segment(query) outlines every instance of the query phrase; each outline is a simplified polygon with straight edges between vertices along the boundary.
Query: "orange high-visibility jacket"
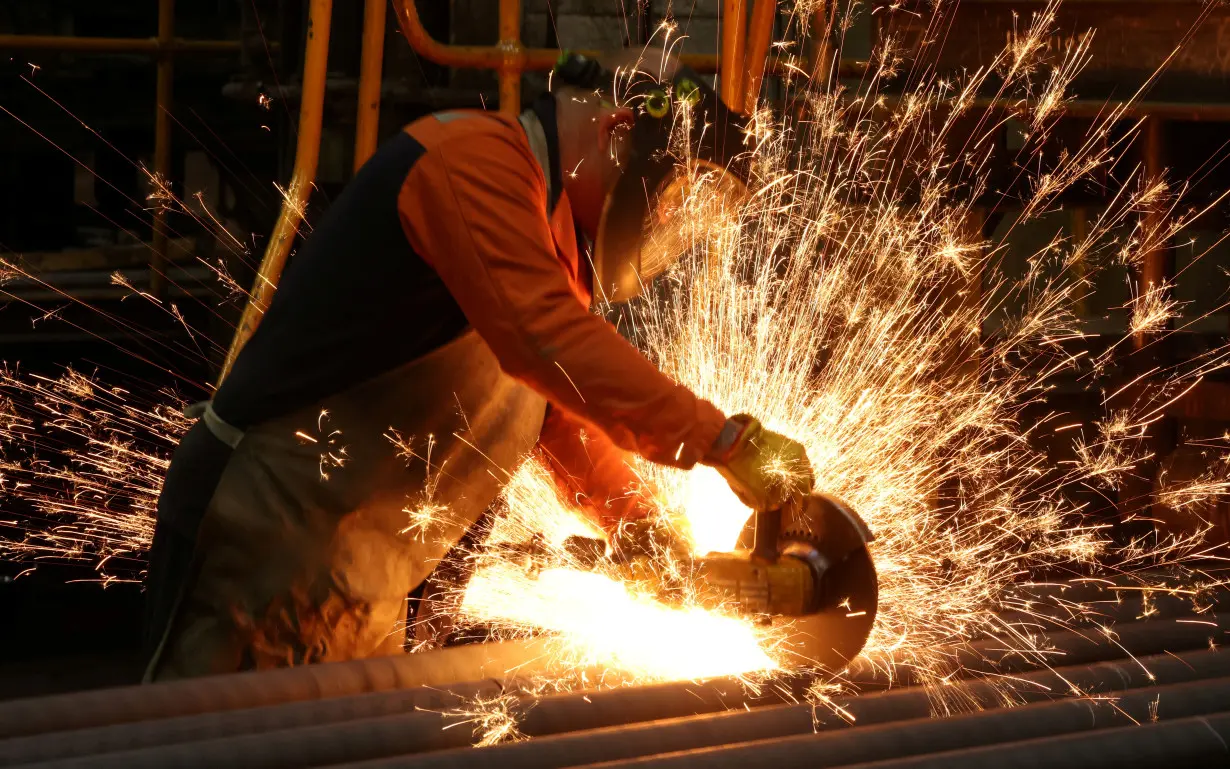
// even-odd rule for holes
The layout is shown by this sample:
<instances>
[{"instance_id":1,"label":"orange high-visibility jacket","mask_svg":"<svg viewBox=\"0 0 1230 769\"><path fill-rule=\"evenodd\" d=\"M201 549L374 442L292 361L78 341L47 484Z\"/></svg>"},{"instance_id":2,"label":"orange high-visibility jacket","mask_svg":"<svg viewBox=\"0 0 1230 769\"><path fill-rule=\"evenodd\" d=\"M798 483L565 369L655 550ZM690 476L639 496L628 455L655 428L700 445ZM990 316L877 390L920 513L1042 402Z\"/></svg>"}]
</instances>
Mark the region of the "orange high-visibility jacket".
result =
<instances>
[{"instance_id":1,"label":"orange high-visibility jacket","mask_svg":"<svg viewBox=\"0 0 1230 769\"><path fill-rule=\"evenodd\" d=\"M609 324L588 310L591 299L590 268L578 252L575 224L567 196L561 193L548 220L546 179L518 120L490 113L474 113L464 118L419 120L406 129L427 150L407 176L398 202L406 235L415 250L434 268L473 326L492 349L504 369L542 393L553 404L540 443L558 473L571 478L576 491L594 497L615 499L625 495L632 478L619 449L635 452L652 461L685 468L695 465L715 440L726 418L716 407L665 376ZM617 507L611 513L620 517L628 512Z\"/></svg>"},{"instance_id":2,"label":"orange high-visibility jacket","mask_svg":"<svg viewBox=\"0 0 1230 769\"><path fill-rule=\"evenodd\" d=\"M552 404L541 433L541 449L569 491L592 499L595 514L608 525L616 518L639 513L627 492L635 483L622 451L633 451L654 462L688 469L702 458L720 432L725 416L715 407L665 376L610 325L591 311L590 269L581 256L568 197L562 193L554 145L554 102L548 97L536 105L549 144L551 185L518 119L481 111L447 113L419 119L387 143L364 165L293 256L265 317L213 399L216 415L241 430L316 404L439 349L471 325L494 353L502 369L542 394ZM548 188L558 196L548 204Z\"/></svg>"}]
</instances>

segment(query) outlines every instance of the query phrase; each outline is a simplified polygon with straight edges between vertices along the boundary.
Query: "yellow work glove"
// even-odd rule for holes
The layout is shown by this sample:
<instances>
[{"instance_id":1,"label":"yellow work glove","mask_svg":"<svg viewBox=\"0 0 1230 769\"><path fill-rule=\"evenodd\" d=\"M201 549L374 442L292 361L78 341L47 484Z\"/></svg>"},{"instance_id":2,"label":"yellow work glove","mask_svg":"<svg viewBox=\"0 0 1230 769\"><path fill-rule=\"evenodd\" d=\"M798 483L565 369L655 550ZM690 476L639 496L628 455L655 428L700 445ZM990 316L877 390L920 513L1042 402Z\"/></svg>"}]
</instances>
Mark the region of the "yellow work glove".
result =
<instances>
[{"instance_id":1,"label":"yellow work glove","mask_svg":"<svg viewBox=\"0 0 1230 769\"><path fill-rule=\"evenodd\" d=\"M729 418L703 462L716 468L743 503L755 511L776 510L792 498L810 493L814 484L814 474L804 446L798 442L764 428L758 420L746 414L740 414Z\"/></svg>"}]
</instances>

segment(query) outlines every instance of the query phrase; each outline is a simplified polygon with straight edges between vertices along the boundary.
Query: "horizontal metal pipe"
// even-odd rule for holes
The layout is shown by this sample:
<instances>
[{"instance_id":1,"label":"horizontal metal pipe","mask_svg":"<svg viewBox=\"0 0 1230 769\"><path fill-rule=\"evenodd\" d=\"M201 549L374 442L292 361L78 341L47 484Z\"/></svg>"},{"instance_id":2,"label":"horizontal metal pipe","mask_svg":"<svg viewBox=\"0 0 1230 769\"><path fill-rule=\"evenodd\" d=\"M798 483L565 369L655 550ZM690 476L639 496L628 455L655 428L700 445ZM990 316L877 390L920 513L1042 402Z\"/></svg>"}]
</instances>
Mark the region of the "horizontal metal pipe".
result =
<instances>
[{"instance_id":1,"label":"horizontal metal pipe","mask_svg":"<svg viewBox=\"0 0 1230 769\"><path fill-rule=\"evenodd\" d=\"M667 714L687 706L680 697L671 709L668 688L648 691L629 689L571 697L546 697L527 708L517 727L526 735L545 735L568 729L576 734L479 751L468 748L474 736L465 724L473 707L455 704L428 712L408 710L402 714L330 724L322 722L272 732L176 744L154 749L119 752L45 764L42 769L106 769L124 767L203 767L225 765L233 769L289 769L457 747L462 749L419 758L432 766L460 766L471 760L488 765L494 759L502 766L555 766L627 756L629 750L678 749L812 732L814 715L808 705L761 708L591 732L578 731ZM1027 699L1067 691L1070 686L1101 691L1143 685L1152 679L1138 663L1119 663L1058 672L1043 671L1025 679L1035 686L1022 694ZM928 716L932 704L925 691L893 691L839 702L861 725ZM1230 671L1230 656L1206 652L1183 659L1166 656L1142 661L1157 679L1165 681ZM690 692L694 707L716 709L738 692L697 686ZM973 685L965 694L980 705L993 706L1000 701L1000 690L986 683ZM837 718L824 727L845 725ZM307 707L299 715L310 717Z\"/></svg>"},{"instance_id":2,"label":"horizontal metal pipe","mask_svg":"<svg viewBox=\"0 0 1230 769\"><path fill-rule=\"evenodd\" d=\"M0 766L266 732L408 713L418 709L438 711L465 709L475 698L490 700L504 690L497 682L490 681L438 690L418 688L199 715L41 735L0 742ZM519 704L518 727L523 734L540 736L735 710L734 716L745 716L744 705L776 703L795 695L787 688L767 687L758 698L737 680L720 680L701 683L663 684L583 693L552 695ZM1039 700L1076 687L1085 692L1115 691L1158 683L1167 684L1230 674L1230 655L1211 652L1197 652L1184 655L1160 655L1072 668L1037 671L1020 676L1016 692L1022 701ZM905 688L837 701L839 706L857 711L860 724L926 716L932 704L925 691ZM811 710L805 707L792 714L776 708L756 708L754 722L736 725L745 734L793 734L801 713L810 732ZM990 704L997 702L999 690L987 683L970 684L965 695ZM707 746L703 732L690 738L689 748ZM820 728L841 727L843 722L819 723Z\"/></svg>"},{"instance_id":3,"label":"horizontal metal pipe","mask_svg":"<svg viewBox=\"0 0 1230 769\"><path fill-rule=\"evenodd\" d=\"M560 54L560 49L523 48L513 53L501 46L468 46L445 44L433 38L423 25L414 0L394 0L395 11L403 34L415 53L437 64L451 67L501 70L510 68L516 71L546 71L553 68ZM716 73L718 68L718 57L713 54L682 54L680 61L700 73ZM865 74L869 66L867 61L843 60L838 64L844 77L860 77ZM785 57L768 62L769 70L775 74L786 74L791 68ZM599 51L575 49L577 53L593 57L602 55Z\"/></svg>"},{"instance_id":4,"label":"horizontal metal pipe","mask_svg":"<svg viewBox=\"0 0 1230 769\"><path fill-rule=\"evenodd\" d=\"M431 751L470 745L474 738L467 724L472 717L456 712L414 711L397 715L317 726L313 725L271 732L175 744L145 749L74 757L35 764L26 764L27 769L162 769L169 767L180 769L293 769L333 765L337 763L373 759L401 752Z\"/></svg>"},{"instance_id":5,"label":"horizontal metal pipe","mask_svg":"<svg viewBox=\"0 0 1230 769\"><path fill-rule=\"evenodd\" d=\"M218 726L234 723L253 711L232 712L221 724L202 718L212 733L204 739L201 724L178 718L177 734L164 732L167 721L111 727L127 735L127 748L137 748L134 740L146 742L146 749L121 749L117 738L106 729L95 730L82 741L76 733L43 735L12 747L0 741L0 755L8 765L46 760L45 767L93 767L208 767L225 765L232 769L287 769L325 763L321 756L331 756L331 761L356 760L471 745L475 737L464 724L473 718L475 697L443 696L430 688L368 697L395 701L377 704L386 711L380 718L354 714L352 705L371 710L372 703L356 699L339 709L332 700L266 708L254 721L271 727L274 718L283 726L275 731L242 726L237 734L217 730ZM519 725L527 734L548 733L558 728L589 729L625 722L629 711L653 718L692 712L691 707L717 712L745 700L739 684L731 682L726 686L706 685L689 692L672 693L662 687L636 687L589 693L577 699L545 697L540 700L508 701L517 709L512 712L527 711L527 720ZM496 692L475 690L474 695L491 700ZM582 700L586 705L575 713L568 712ZM318 720L313 711L323 712Z\"/></svg>"},{"instance_id":6,"label":"horizontal metal pipe","mask_svg":"<svg viewBox=\"0 0 1230 769\"><path fill-rule=\"evenodd\" d=\"M287 703L254 708L207 713L19 737L0 741L0 766L11 766L214 739L222 737L258 734L307 726L318 727L331 724L414 712L418 710L441 712L460 709L477 700L492 700L505 692L504 685L493 679L443 688L421 687Z\"/></svg>"},{"instance_id":7,"label":"horizontal metal pipe","mask_svg":"<svg viewBox=\"0 0 1230 769\"><path fill-rule=\"evenodd\" d=\"M418 769L498 766L502 769L532 769L581 765L674 751L687 751L694 756L696 749L760 740L776 742L792 735L816 736L812 732L846 731L850 718L861 735L869 725L890 724L928 718L937 706L932 692L913 689L836 700L832 709L807 705L786 705L695 716L588 731L579 731L480 749L451 750L427 755L405 756L371 764L365 769L390 769L404 766ZM1022 677L1016 684L1015 698L1022 702L1049 702L1076 689L1086 693L1106 694L1164 682L1168 704L1173 696L1191 694L1193 702L1220 702L1216 698L1230 693L1230 655L1204 651L1181 659L1166 655L1129 662L1039 672ZM1005 689L1003 682L984 682L953 688L949 695L969 708L996 708L1004 703ZM1147 704L1155 694L1132 693L1122 696L1130 703L1147 703L1138 709L1147 720ZM520 729L527 735L542 734L531 721L532 709ZM1202 694L1213 676L1221 676L1215 694ZM1210 710L1205 704L1202 710L1168 712L1173 718ZM743 766L749 764L749 753L740 753L738 760ZM735 761L724 763L713 757L716 766L737 766ZM1089 701L1072 699L1067 705Z\"/></svg>"},{"instance_id":8,"label":"horizontal metal pipe","mask_svg":"<svg viewBox=\"0 0 1230 769\"><path fill-rule=\"evenodd\" d=\"M1040 767L1051 769L1224 769L1230 764L1230 711L1210 715L1102 730L1096 732L1013 742L997 745L859 765L860 769L974 769L1036 769ZM788 763L781 768L803 765Z\"/></svg>"},{"instance_id":9,"label":"horizontal metal pipe","mask_svg":"<svg viewBox=\"0 0 1230 769\"><path fill-rule=\"evenodd\" d=\"M409 713L417 709L437 711L460 709L478 699L490 700L510 688L492 680L447 686L447 690L434 687L396 689L351 696L337 696L238 710L228 710L60 732L51 732L0 741L0 766L203 740ZM539 735L578 729L589 729L627 722L630 712L640 721L699 713L718 712L755 702L742 683L730 678L699 683L674 683L622 688L566 695L550 695L533 701L529 728ZM769 689L759 701L780 702L779 692Z\"/></svg>"},{"instance_id":10,"label":"horizontal metal pipe","mask_svg":"<svg viewBox=\"0 0 1230 769\"><path fill-rule=\"evenodd\" d=\"M155 38L119 38L2 34L0 38L0 51L11 50L39 50L57 52L132 54L157 55L166 51L178 53L228 53L241 51L241 42L226 40L196 40L174 39L167 43Z\"/></svg>"},{"instance_id":11,"label":"horizontal metal pipe","mask_svg":"<svg viewBox=\"0 0 1230 769\"><path fill-rule=\"evenodd\" d=\"M1123 694L1113 702L1079 699L984 711L938 719L920 718L909 721L723 747L655 755L628 761L604 764L605 769L666 769L673 766L694 769L742 769L752 763L777 769L861 766L865 764L909 757L963 750L991 745L1013 744L1099 730L1119 731L1116 727L1145 723L1153 719L1183 719L1218 712L1230 705L1230 678L1138 690ZM1027 766L1050 768L1054 764L1035 758ZM407 760L400 766L417 767L430 764ZM996 760L968 766L1004 766ZM544 767L562 764L539 763ZM1121 766L1140 766L1133 762Z\"/></svg>"},{"instance_id":12,"label":"horizontal metal pipe","mask_svg":"<svg viewBox=\"0 0 1230 769\"><path fill-rule=\"evenodd\" d=\"M531 675L546 659L533 641L454 648L423 655L411 655L259 673L250 673L155 685L0 703L0 738L228 710L449 682L482 677L473 670L490 670L499 675L525 660L518 674ZM716 711L740 706L751 698L738 683L727 680L698 684L689 682L589 694L558 695L540 699L525 727L533 733L548 734L633 720L642 721ZM1135 655L1202 648L1216 629L1206 626L1165 621L1127 624L1118 628L1119 644ZM1066 654L1053 657L1056 662L1078 664L1119 657L1123 649L1104 640L1097 644L1071 631L1051 637L1052 645ZM302 724L295 718L312 718L307 708L275 725L289 727ZM1022 669L1037 662L1022 658L1005 660L1007 669ZM861 708L871 707L876 700L866 696L857 699ZM1226 626L1225 614L1199 621L1215 620ZM971 663L981 660L986 651L971 654ZM198 739L210 733L202 726L193 737ZM1167 659L1159 658L1155 664L1168 665ZM1046 679L1049 670L1036 674ZM875 676L862 675L875 684Z\"/></svg>"},{"instance_id":13,"label":"horizontal metal pipe","mask_svg":"<svg viewBox=\"0 0 1230 769\"><path fill-rule=\"evenodd\" d=\"M1087 664L1117 658L1125 654L1142 655L1189 651L1207 647L1210 637L1218 642L1230 640L1230 612L1182 619L1130 622L1113 625L1113 642L1099 630L1085 629L1046 634L1043 656L1050 666ZM1005 641L988 639L953 649L955 662L970 675L1014 673L1041 667L1039 655L1005 649ZM859 658L845 673L852 682L868 685L886 682L883 667ZM907 668L895 673L897 684L916 682Z\"/></svg>"},{"instance_id":14,"label":"horizontal metal pipe","mask_svg":"<svg viewBox=\"0 0 1230 769\"><path fill-rule=\"evenodd\" d=\"M1147 116L1176 120L1228 122L1230 118L1230 103L1194 102L1171 102L1142 100L1126 105L1122 100L1074 99L1064 103L1061 109L1056 113L1056 117L1107 118L1117 108L1124 107L1119 118L1126 119ZM980 98L973 101L966 111L993 110L1028 114L1035 106L1021 100ZM882 94L875 97L878 106L891 107L900 103L901 96L897 94ZM851 76L843 72L843 77Z\"/></svg>"},{"instance_id":15,"label":"horizontal metal pipe","mask_svg":"<svg viewBox=\"0 0 1230 769\"><path fill-rule=\"evenodd\" d=\"M1128 593L1108 593L1101 596L1093 596L1080 602L1079 614L1068 599L1054 600L1032 606L1028 612L1003 612L998 615L1001 622L1022 624L1054 622L1075 628L1085 628L1092 624L1127 623L1143 618L1153 621L1164 619L1186 618L1199 619L1193 612L1190 596L1164 595L1152 595L1146 599L1138 594ZM1230 593L1222 591L1203 598L1222 610L1230 610Z\"/></svg>"},{"instance_id":16,"label":"horizontal metal pipe","mask_svg":"<svg viewBox=\"0 0 1230 769\"><path fill-rule=\"evenodd\" d=\"M0 703L0 739L29 735L180 716L415 687L440 686L489 678L503 679L510 670L526 677L552 669L551 657L545 653L542 639L452 647L437 651L267 671L232 674L154 684L15 700Z\"/></svg>"},{"instance_id":17,"label":"horizontal metal pipe","mask_svg":"<svg viewBox=\"0 0 1230 769\"><path fill-rule=\"evenodd\" d=\"M691 748L762 741L771 743L795 735L812 733L811 709L803 707L789 707L784 713L764 708L668 720L625 727L612 727L509 743L487 748L461 748L367 762L362 769L390 769L394 767L434 767L448 769L467 767L486 767L543 769L584 765ZM769 765L753 761L750 765Z\"/></svg>"}]
</instances>

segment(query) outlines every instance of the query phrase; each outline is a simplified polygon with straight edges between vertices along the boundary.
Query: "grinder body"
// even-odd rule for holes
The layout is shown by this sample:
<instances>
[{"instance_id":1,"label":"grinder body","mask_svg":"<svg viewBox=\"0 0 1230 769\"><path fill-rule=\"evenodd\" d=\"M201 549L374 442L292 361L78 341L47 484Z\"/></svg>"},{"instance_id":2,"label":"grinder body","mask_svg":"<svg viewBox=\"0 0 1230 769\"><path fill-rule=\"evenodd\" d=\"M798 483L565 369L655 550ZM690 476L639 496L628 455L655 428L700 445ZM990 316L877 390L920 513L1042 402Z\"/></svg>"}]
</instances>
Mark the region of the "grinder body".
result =
<instances>
[{"instance_id":1,"label":"grinder body","mask_svg":"<svg viewBox=\"0 0 1230 769\"><path fill-rule=\"evenodd\" d=\"M844 667L862 651L874 624L878 598L878 580L868 546L873 538L866 524L841 501L826 495L813 493L777 511L757 511L749 521L741 540L742 549L729 553L711 553L696 559L695 571L714 608L735 608L741 613L760 617L769 624L782 627L783 637L779 647L798 665L836 670Z\"/></svg>"},{"instance_id":2,"label":"grinder body","mask_svg":"<svg viewBox=\"0 0 1230 769\"><path fill-rule=\"evenodd\" d=\"M728 553L712 553L697 559L694 573L707 590L712 593L714 602L735 607L740 613L756 615L802 616L818 609L819 583L822 577L811 564L802 558L786 554L771 563L763 563L753 558L750 551L742 550Z\"/></svg>"}]
</instances>

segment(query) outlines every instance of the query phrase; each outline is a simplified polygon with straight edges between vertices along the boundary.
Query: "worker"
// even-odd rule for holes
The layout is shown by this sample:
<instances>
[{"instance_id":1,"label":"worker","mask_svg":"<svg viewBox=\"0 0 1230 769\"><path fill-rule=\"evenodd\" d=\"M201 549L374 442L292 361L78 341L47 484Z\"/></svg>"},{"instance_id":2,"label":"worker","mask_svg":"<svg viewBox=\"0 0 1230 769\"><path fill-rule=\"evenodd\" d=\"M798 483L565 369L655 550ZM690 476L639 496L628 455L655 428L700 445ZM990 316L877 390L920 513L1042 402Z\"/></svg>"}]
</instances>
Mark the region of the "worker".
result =
<instances>
[{"instance_id":1,"label":"worker","mask_svg":"<svg viewBox=\"0 0 1230 769\"><path fill-rule=\"evenodd\" d=\"M647 511L627 454L672 467L714 466L750 508L771 508L809 489L813 478L803 447L745 415L730 417L663 374L590 307L597 283L584 244L599 239L605 207L629 157L654 154L634 145L636 122L648 118L636 104L611 97L616 82L660 81L659 100L682 70L664 52L649 49L628 60L565 59L551 91L518 118L485 111L448 111L417 120L377 150L330 207L292 258L263 320L172 459L159 502L148 577L146 681L373 656L402 651L407 598L489 506L522 459L537 450L576 501L609 531Z\"/></svg>"}]
</instances>

